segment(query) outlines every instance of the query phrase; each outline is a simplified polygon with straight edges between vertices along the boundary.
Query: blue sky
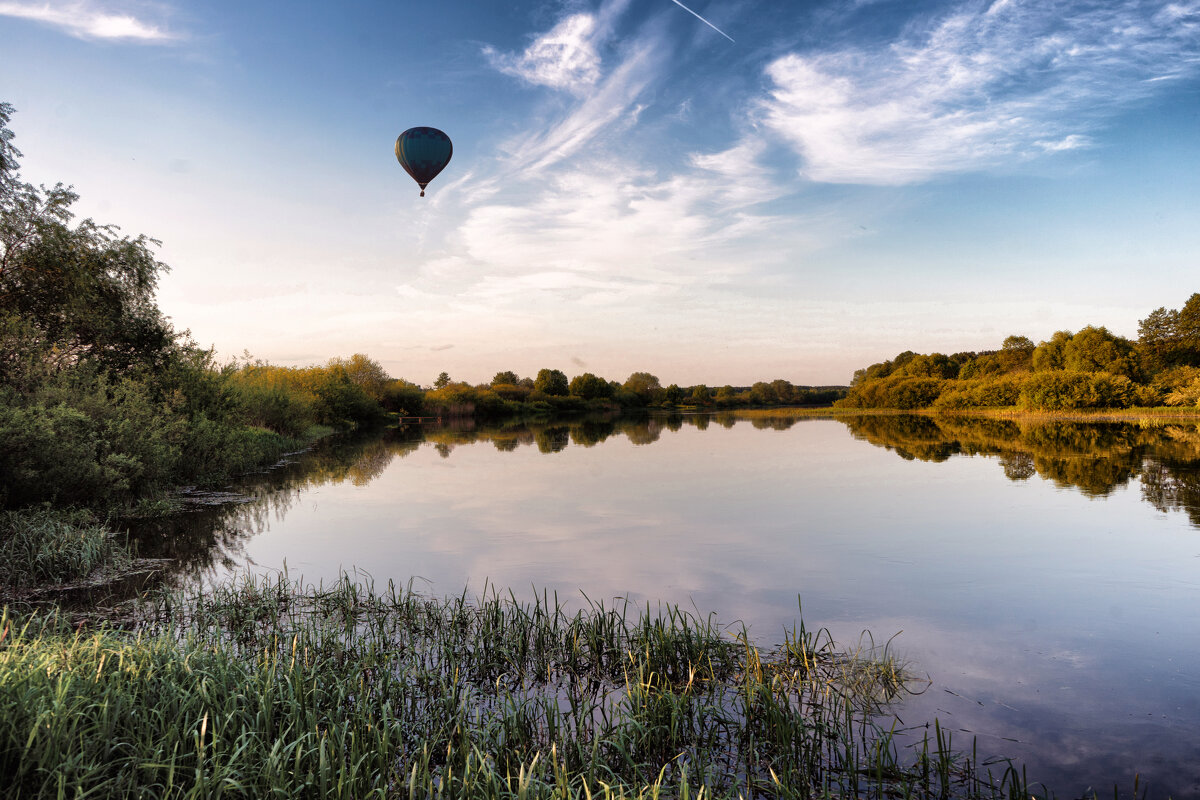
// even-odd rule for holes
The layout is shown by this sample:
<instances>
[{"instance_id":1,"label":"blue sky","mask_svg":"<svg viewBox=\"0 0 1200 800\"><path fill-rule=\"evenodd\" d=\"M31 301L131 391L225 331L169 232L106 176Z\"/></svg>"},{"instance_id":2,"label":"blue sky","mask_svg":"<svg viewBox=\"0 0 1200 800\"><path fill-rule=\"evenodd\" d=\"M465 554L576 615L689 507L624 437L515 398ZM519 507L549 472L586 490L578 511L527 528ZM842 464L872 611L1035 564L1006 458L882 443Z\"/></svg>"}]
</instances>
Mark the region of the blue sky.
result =
<instances>
[{"instance_id":1,"label":"blue sky","mask_svg":"<svg viewBox=\"0 0 1200 800\"><path fill-rule=\"evenodd\" d=\"M922 352L995 349L1009 333L1040 340L1093 323L1136 338L1137 321L1158 306L1179 307L1200 284L1200 1L975 2L675 0L282 3L0 0L0 98L18 108L12 124L27 181L75 184L81 214L162 240L161 257L172 269L160 286L159 304L177 325L226 358L248 352L279 364L307 364L364 351L397 376L428 385L444 369L454 378L483 383L501 369L531 375L544 366L620 380L646 369L668 383L742 384L781 377L799 384L847 383L854 369L910 349ZM441 128L454 139L454 158L423 199L392 153L396 135L417 124Z\"/></svg>"}]
</instances>

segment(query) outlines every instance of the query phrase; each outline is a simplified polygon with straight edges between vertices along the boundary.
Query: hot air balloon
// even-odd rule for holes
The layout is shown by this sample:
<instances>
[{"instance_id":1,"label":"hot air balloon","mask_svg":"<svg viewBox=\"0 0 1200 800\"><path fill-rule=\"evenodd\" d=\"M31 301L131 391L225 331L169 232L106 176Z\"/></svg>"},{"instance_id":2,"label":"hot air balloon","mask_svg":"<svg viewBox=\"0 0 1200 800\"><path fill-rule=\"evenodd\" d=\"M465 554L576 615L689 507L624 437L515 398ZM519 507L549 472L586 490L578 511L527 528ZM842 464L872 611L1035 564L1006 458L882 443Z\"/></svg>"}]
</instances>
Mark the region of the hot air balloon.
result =
<instances>
[{"instance_id":1,"label":"hot air balloon","mask_svg":"<svg viewBox=\"0 0 1200 800\"><path fill-rule=\"evenodd\" d=\"M396 140L395 151L399 163L418 184L421 189L421 197L425 195L424 191L429 182L440 173L450 160L453 150L451 140L443 131L430 127L414 127L403 132Z\"/></svg>"}]
</instances>

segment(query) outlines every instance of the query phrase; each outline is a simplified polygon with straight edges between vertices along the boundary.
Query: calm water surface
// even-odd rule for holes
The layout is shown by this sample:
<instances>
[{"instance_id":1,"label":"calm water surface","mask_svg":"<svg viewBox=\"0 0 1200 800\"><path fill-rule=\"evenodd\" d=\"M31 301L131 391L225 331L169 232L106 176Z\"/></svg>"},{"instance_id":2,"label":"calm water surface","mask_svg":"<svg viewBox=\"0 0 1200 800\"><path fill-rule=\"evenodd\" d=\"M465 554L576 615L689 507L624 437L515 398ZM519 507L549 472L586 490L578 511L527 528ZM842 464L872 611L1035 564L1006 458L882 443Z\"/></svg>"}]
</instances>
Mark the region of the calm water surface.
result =
<instances>
[{"instance_id":1,"label":"calm water surface","mask_svg":"<svg viewBox=\"0 0 1200 800\"><path fill-rule=\"evenodd\" d=\"M803 616L809 627L827 626L841 643L855 644L864 629L886 640L933 683L897 708L906 725L938 718L964 748L977 735L979 752L1014 756L1061 797L1132 788L1135 772L1152 797L1200 797L1200 434L1193 423L1160 426L1047 424L913 417L789 420L699 416L507 429L408 428L324 446L247 483L254 501L189 515L172 528L144 532L142 549L177 555L189 574L218 578L235 571L287 569L315 583L355 567L439 595L482 591L486 582L525 597L545 589L569 603L626 596L638 604L677 603L748 627L760 645L774 643Z\"/></svg>"}]
</instances>

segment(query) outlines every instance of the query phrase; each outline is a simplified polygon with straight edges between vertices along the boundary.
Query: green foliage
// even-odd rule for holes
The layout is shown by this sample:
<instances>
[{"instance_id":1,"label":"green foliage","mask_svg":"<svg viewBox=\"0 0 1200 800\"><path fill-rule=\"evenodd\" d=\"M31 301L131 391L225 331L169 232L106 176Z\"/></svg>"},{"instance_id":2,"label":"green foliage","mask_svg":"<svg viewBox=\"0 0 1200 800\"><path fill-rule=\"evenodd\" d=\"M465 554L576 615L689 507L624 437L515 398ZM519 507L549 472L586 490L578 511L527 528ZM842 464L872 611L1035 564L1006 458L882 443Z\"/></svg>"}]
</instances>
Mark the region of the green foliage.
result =
<instances>
[{"instance_id":1,"label":"green foliage","mask_svg":"<svg viewBox=\"0 0 1200 800\"><path fill-rule=\"evenodd\" d=\"M1023 377L1013 376L1000 376L998 377L958 381L946 387L932 405L936 408L949 409L962 409L976 407L1008 407L1017 405L1020 395Z\"/></svg>"},{"instance_id":2,"label":"green foliage","mask_svg":"<svg viewBox=\"0 0 1200 800\"><path fill-rule=\"evenodd\" d=\"M1139 388L1127 376L1073 371L1035 372L1023 382L1018 404L1023 408L1041 410L1062 410L1092 408L1124 408L1139 404L1140 397Z\"/></svg>"},{"instance_id":3,"label":"green foliage","mask_svg":"<svg viewBox=\"0 0 1200 800\"><path fill-rule=\"evenodd\" d=\"M1138 346L1145 366L1152 371L1166 370L1178 366L1200 366L1200 293L1193 293L1180 310L1169 310L1162 306L1139 322L1139 333Z\"/></svg>"},{"instance_id":4,"label":"green foliage","mask_svg":"<svg viewBox=\"0 0 1200 800\"><path fill-rule=\"evenodd\" d=\"M551 396L564 396L569 394L569 385L567 377L562 371L555 369L540 369L534 383L534 390L544 395Z\"/></svg>"},{"instance_id":5,"label":"green foliage","mask_svg":"<svg viewBox=\"0 0 1200 800\"><path fill-rule=\"evenodd\" d=\"M110 531L86 513L42 509L0 512L0 597L7 590L17 590L73 582L87 578L98 570L119 571L130 564L128 552Z\"/></svg>"},{"instance_id":6,"label":"green foliage","mask_svg":"<svg viewBox=\"0 0 1200 800\"><path fill-rule=\"evenodd\" d=\"M1035 346L1027 336L1007 336L998 351L921 355L908 350L891 359L856 371L849 395L837 405L864 408L918 408L961 409L1018 405L1029 410L1061 410L1158 405L1170 397L1172 402L1190 405L1190 392L1180 390L1193 380L1172 372L1193 358L1183 319L1193 320L1200 344L1200 292L1178 312L1160 308L1141 321L1137 343L1113 333L1103 326L1088 326L1075 333L1062 330ZM943 380L935 395L933 383L909 383L906 379ZM1195 354L1200 365L1200 348Z\"/></svg>"},{"instance_id":7,"label":"green foliage","mask_svg":"<svg viewBox=\"0 0 1200 800\"><path fill-rule=\"evenodd\" d=\"M835 406L855 408L883 408L914 409L929 406L937 399L946 384L943 380L932 378L915 378L896 375L876 380L865 381L857 386L852 386L846 397L836 402Z\"/></svg>"},{"instance_id":8,"label":"green foliage","mask_svg":"<svg viewBox=\"0 0 1200 800\"><path fill-rule=\"evenodd\" d=\"M71 207L78 196L60 185L42 190L20 181L9 123L12 106L0 105L0 326L0 506L15 507L44 502L99 507L120 506L183 482L217 482L278 456L317 422L346 427L382 419L380 404L389 380L379 365L361 354L305 370L287 370L262 364L216 367L211 350L202 350L170 328L155 304L154 291L165 266L153 257L151 238L118 236L115 228L86 220L72 225Z\"/></svg>"},{"instance_id":9,"label":"green foliage","mask_svg":"<svg viewBox=\"0 0 1200 800\"><path fill-rule=\"evenodd\" d=\"M386 411L404 416L421 416L424 411L424 391L417 385L401 379L397 379L389 382L384 389L381 405Z\"/></svg>"},{"instance_id":10,"label":"green foliage","mask_svg":"<svg viewBox=\"0 0 1200 800\"><path fill-rule=\"evenodd\" d=\"M589 372L586 372L570 380L569 389L570 395L588 400L611 397L613 393L612 388L608 382Z\"/></svg>"},{"instance_id":11,"label":"green foliage","mask_svg":"<svg viewBox=\"0 0 1200 800\"><path fill-rule=\"evenodd\" d=\"M643 405L652 405L661 402L663 394L663 390L657 377L647 372L633 372L622 386L623 393L617 396L619 400L624 397L623 405L631 403L632 397L637 399L633 403Z\"/></svg>"},{"instance_id":12,"label":"green foliage","mask_svg":"<svg viewBox=\"0 0 1200 800\"><path fill-rule=\"evenodd\" d=\"M16 506L45 501L97 505L109 499L121 500L164 486L180 458L187 420L168 407L152 402L144 384L132 380L114 381L83 370L57 378L27 402L0 407L0 474L7 475L5 504Z\"/></svg>"},{"instance_id":13,"label":"green foliage","mask_svg":"<svg viewBox=\"0 0 1200 800\"><path fill-rule=\"evenodd\" d=\"M909 675L887 648L841 649L825 631L809 631L801 621L776 648L759 648L745 631L733 638L713 620L671 606L632 615L628 604L596 604L576 614L545 600L526 605L507 597L427 599L391 586L380 593L344 579L332 587L301 589L284 578L213 587L202 594L175 596L148 609L140 631L72 629L62 618L0 616L0 791L18 797L278 797L299 798L436 797L539 799L740 797L748 792L788 798L859 797L1029 798L1031 792L1014 768L996 783L988 772L997 764L955 750L937 723L935 738L901 737L888 703L905 695Z\"/></svg>"}]
</instances>

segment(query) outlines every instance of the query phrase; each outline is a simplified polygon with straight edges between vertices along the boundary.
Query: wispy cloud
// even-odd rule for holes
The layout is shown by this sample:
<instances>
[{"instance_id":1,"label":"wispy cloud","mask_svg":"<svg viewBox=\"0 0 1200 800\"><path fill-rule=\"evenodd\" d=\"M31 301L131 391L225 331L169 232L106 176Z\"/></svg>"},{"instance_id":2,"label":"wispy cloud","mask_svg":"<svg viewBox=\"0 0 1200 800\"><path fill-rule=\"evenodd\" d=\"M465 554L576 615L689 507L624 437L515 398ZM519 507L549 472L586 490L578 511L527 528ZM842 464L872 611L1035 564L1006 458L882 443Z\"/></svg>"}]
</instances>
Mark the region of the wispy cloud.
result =
<instances>
[{"instance_id":1,"label":"wispy cloud","mask_svg":"<svg viewBox=\"0 0 1200 800\"><path fill-rule=\"evenodd\" d=\"M626 46L624 59L562 118L536 132L521 136L514 148L514 166L522 171L540 170L575 154L601 133L626 118L633 123L640 112L634 102L660 72L663 53L660 43L645 38Z\"/></svg>"},{"instance_id":2,"label":"wispy cloud","mask_svg":"<svg viewBox=\"0 0 1200 800\"><path fill-rule=\"evenodd\" d=\"M521 54L501 52L490 46L484 47L483 52L493 68L535 85L541 85L580 94L587 91L598 82L602 74L601 48L612 37L617 21L631 0L609 0L595 13L577 13L566 16L545 33L535 35L531 44Z\"/></svg>"},{"instance_id":3,"label":"wispy cloud","mask_svg":"<svg viewBox=\"0 0 1200 800\"><path fill-rule=\"evenodd\" d=\"M922 181L943 173L988 168L1039 154L1088 146L1090 132L1114 113L1149 95L1164 81L1200 72L1200 1L1149 4L1138 0L1065 7L1023 0L998 0L990 4L972 4L882 49L849 48L824 52L786 54L764 69L773 86L760 108L765 125L788 141L804 159L804 175L815 181L893 185Z\"/></svg>"},{"instance_id":4,"label":"wispy cloud","mask_svg":"<svg viewBox=\"0 0 1200 800\"><path fill-rule=\"evenodd\" d=\"M502 53L490 47L484 47L484 53L494 68L533 84L579 92L592 85L599 79L601 59L597 51L596 40L598 29L596 16L580 12L562 20L549 31L537 37L522 54Z\"/></svg>"},{"instance_id":5,"label":"wispy cloud","mask_svg":"<svg viewBox=\"0 0 1200 800\"><path fill-rule=\"evenodd\" d=\"M84 2L61 4L39 3L0 2L0 15L30 20L57 28L74 37L95 40L114 40L150 44L164 44L180 39L178 35L138 18L132 14L109 10Z\"/></svg>"}]
</instances>

